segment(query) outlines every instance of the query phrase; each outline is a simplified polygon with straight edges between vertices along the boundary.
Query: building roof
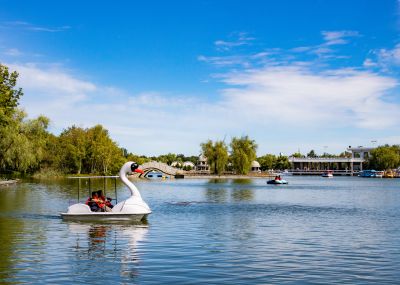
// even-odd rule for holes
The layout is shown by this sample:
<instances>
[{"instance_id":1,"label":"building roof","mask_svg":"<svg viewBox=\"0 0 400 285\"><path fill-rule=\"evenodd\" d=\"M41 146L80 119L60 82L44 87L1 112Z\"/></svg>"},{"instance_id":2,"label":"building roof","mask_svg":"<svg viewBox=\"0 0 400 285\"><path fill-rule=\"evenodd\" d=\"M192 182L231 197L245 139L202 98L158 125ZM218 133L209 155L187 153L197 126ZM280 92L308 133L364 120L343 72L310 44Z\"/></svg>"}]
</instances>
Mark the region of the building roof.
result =
<instances>
[{"instance_id":1,"label":"building roof","mask_svg":"<svg viewBox=\"0 0 400 285\"><path fill-rule=\"evenodd\" d=\"M251 167L254 168L260 168L260 166L259 162L255 161L254 160L251 164Z\"/></svg>"},{"instance_id":2,"label":"building roof","mask_svg":"<svg viewBox=\"0 0 400 285\"><path fill-rule=\"evenodd\" d=\"M170 166L175 167L179 165L182 165L182 163L178 161L175 161L170 164L172 165Z\"/></svg>"},{"instance_id":3,"label":"building roof","mask_svg":"<svg viewBox=\"0 0 400 285\"><path fill-rule=\"evenodd\" d=\"M362 147L364 146L353 147L349 146L347 150L353 152L367 152L371 151L376 148L374 147Z\"/></svg>"},{"instance_id":4,"label":"building roof","mask_svg":"<svg viewBox=\"0 0 400 285\"><path fill-rule=\"evenodd\" d=\"M309 157L303 158L289 157L289 162L302 162L309 163L307 162L316 163L324 163L347 162L364 162L365 160L366 159L358 158L345 158L341 157L329 158L321 158L323 157L311 158Z\"/></svg>"},{"instance_id":5,"label":"building roof","mask_svg":"<svg viewBox=\"0 0 400 285\"><path fill-rule=\"evenodd\" d=\"M189 161L185 161L183 164L183 167L187 166L191 166L193 169L195 166L195 164L193 162Z\"/></svg>"},{"instance_id":6,"label":"building roof","mask_svg":"<svg viewBox=\"0 0 400 285\"><path fill-rule=\"evenodd\" d=\"M201 154L198 159L199 161L203 161L206 162L207 161L207 157L206 157L202 154Z\"/></svg>"}]
</instances>

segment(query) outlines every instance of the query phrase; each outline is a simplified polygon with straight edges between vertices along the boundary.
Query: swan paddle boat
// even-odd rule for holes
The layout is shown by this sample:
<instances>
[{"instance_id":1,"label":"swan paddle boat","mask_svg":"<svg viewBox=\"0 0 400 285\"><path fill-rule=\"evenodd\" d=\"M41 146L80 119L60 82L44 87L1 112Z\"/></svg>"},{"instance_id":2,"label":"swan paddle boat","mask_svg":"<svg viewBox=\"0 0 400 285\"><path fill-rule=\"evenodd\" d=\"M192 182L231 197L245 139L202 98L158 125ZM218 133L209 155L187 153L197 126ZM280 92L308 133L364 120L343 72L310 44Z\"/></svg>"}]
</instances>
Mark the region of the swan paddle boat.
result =
<instances>
[{"instance_id":1,"label":"swan paddle boat","mask_svg":"<svg viewBox=\"0 0 400 285\"><path fill-rule=\"evenodd\" d=\"M95 212L86 204L79 202L79 190L78 193L78 203L72 205L68 207L68 211L65 213L61 213L61 215L64 220L80 221L127 221L138 222L147 217L147 215L151 213L149 206L143 200L139 191L133 183L127 179L127 174L134 172L143 173L138 164L134 162L126 162L119 171L119 177L128 188L130 190L131 196L127 199L118 203L108 212ZM78 179L89 179L89 192L90 190L90 179L93 178L118 178L118 176L93 176L89 177L72 177Z\"/></svg>"}]
</instances>

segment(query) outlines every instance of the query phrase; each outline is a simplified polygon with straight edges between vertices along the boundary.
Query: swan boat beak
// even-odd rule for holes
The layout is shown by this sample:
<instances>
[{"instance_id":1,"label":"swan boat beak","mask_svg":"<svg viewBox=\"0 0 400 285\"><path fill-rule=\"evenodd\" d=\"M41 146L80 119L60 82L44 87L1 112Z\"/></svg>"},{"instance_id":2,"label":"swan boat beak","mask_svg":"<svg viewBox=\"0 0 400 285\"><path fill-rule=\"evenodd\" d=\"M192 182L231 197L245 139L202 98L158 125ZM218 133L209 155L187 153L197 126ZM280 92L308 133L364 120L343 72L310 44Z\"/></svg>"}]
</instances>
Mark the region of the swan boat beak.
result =
<instances>
[{"instance_id":1,"label":"swan boat beak","mask_svg":"<svg viewBox=\"0 0 400 285\"><path fill-rule=\"evenodd\" d=\"M133 171L139 173L144 174L144 171L138 168Z\"/></svg>"}]
</instances>

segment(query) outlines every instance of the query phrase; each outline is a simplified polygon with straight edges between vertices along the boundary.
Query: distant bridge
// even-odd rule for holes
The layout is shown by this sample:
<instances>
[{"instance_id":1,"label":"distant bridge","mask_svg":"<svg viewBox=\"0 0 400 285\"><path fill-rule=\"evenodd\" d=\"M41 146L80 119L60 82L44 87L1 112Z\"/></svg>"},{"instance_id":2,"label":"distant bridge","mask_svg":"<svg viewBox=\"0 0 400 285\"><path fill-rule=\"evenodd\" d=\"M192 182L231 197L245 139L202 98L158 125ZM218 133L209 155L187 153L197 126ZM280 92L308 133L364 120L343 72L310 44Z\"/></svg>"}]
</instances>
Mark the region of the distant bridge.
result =
<instances>
[{"instance_id":1,"label":"distant bridge","mask_svg":"<svg viewBox=\"0 0 400 285\"><path fill-rule=\"evenodd\" d=\"M143 164L139 166L139 169L143 170L145 174L140 174L139 177L146 176L149 172L153 171L157 171L167 175L176 177L178 175L183 175L183 171L182 171L178 169L161 162L152 161Z\"/></svg>"}]
</instances>

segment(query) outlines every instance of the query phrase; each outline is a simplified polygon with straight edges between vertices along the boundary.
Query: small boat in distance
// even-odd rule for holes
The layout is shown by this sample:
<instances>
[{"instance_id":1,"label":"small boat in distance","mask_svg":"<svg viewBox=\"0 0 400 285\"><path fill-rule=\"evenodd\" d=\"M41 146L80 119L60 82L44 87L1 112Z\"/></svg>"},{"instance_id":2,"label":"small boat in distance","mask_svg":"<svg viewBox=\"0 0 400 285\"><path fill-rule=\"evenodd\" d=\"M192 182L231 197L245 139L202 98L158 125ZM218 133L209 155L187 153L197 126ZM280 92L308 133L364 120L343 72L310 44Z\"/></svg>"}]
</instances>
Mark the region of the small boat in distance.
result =
<instances>
[{"instance_id":1,"label":"small boat in distance","mask_svg":"<svg viewBox=\"0 0 400 285\"><path fill-rule=\"evenodd\" d=\"M393 170L389 169L390 170L385 171L383 177L384 178L395 178L395 172Z\"/></svg>"},{"instance_id":2,"label":"small boat in distance","mask_svg":"<svg viewBox=\"0 0 400 285\"><path fill-rule=\"evenodd\" d=\"M72 205L68 207L68 211L65 213L61 213L63 220L83 221L125 221L138 222L147 217L147 215L151 213L149 206L144 202L139 191L132 182L128 180L127 175L128 173L135 172L143 173L136 162L127 162L122 167L119 173L119 176L122 181L129 189L132 195L127 199L118 203L112 207L111 211L92 211L89 205L79 202L79 187L78 190L78 203ZM89 179L89 186L90 184L90 179L101 178L101 179L112 178L116 179L118 176L91 176L87 177L70 177L77 179Z\"/></svg>"},{"instance_id":3,"label":"small boat in distance","mask_svg":"<svg viewBox=\"0 0 400 285\"><path fill-rule=\"evenodd\" d=\"M329 170L325 171L322 175L322 177L331 178L333 178L333 171L332 170Z\"/></svg>"},{"instance_id":4,"label":"small boat in distance","mask_svg":"<svg viewBox=\"0 0 400 285\"><path fill-rule=\"evenodd\" d=\"M282 179L283 180L271 180L267 181L267 184L273 184L277 185L284 184L288 184L288 183L287 181Z\"/></svg>"},{"instance_id":5,"label":"small boat in distance","mask_svg":"<svg viewBox=\"0 0 400 285\"><path fill-rule=\"evenodd\" d=\"M288 182L280 177L280 176L281 175L277 176L272 180L267 181L267 184L273 184L277 185L284 184L288 184Z\"/></svg>"},{"instance_id":6,"label":"small boat in distance","mask_svg":"<svg viewBox=\"0 0 400 285\"><path fill-rule=\"evenodd\" d=\"M382 178L384 174L384 171L368 170L364 170L360 172L358 176L360 177L373 178Z\"/></svg>"}]
</instances>

